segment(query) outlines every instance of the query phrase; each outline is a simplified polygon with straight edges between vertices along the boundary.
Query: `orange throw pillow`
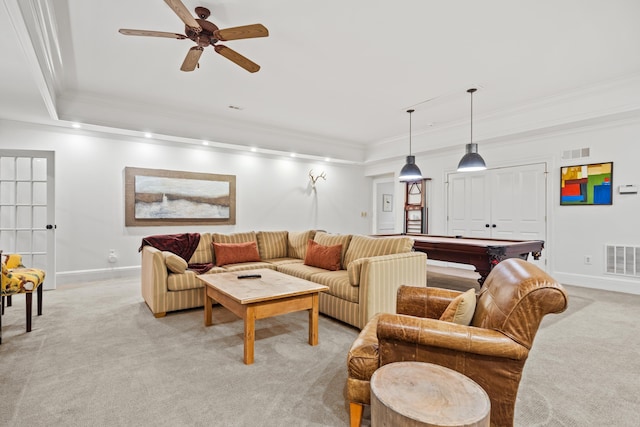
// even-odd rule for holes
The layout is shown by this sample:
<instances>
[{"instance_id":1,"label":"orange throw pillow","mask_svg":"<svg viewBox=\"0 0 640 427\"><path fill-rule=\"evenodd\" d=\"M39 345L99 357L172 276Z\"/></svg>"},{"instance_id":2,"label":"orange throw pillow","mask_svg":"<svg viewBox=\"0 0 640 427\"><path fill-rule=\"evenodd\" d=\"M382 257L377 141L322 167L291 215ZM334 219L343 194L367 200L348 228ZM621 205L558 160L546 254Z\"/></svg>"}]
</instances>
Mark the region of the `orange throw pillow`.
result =
<instances>
[{"instance_id":1,"label":"orange throw pillow","mask_svg":"<svg viewBox=\"0 0 640 427\"><path fill-rule=\"evenodd\" d=\"M261 261L258 251L257 245L255 241L251 242L226 244L218 243L212 243L215 254L216 266L220 266L245 262L252 262Z\"/></svg>"},{"instance_id":2,"label":"orange throw pillow","mask_svg":"<svg viewBox=\"0 0 640 427\"><path fill-rule=\"evenodd\" d=\"M342 244L331 246L327 246L321 245L310 239L308 243L306 255L304 260L304 264L332 271L340 270L341 260Z\"/></svg>"}]
</instances>

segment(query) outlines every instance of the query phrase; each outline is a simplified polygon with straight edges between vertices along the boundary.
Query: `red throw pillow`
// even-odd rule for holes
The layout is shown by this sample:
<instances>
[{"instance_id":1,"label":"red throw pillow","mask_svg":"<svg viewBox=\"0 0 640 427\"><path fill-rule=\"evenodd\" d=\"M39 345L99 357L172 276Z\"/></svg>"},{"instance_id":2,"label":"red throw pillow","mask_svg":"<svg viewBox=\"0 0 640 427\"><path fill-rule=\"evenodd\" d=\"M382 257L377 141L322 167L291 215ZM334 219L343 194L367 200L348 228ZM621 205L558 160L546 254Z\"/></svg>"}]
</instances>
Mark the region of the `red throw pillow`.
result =
<instances>
[{"instance_id":1,"label":"red throw pillow","mask_svg":"<svg viewBox=\"0 0 640 427\"><path fill-rule=\"evenodd\" d=\"M252 262L261 261L258 251L256 241L251 242L227 244L216 243L212 243L215 254L216 266L246 262Z\"/></svg>"},{"instance_id":2,"label":"red throw pillow","mask_svg":"<svg viewBox=\"0 0 640 427\"><path fill-rule=\"evenodd\" d=\"M333 271L340 270L341 260L342 244L331 246L326 246L319 244L313 240L309 240L308 243L304 264Z\"/></svg>"}]
</instances>

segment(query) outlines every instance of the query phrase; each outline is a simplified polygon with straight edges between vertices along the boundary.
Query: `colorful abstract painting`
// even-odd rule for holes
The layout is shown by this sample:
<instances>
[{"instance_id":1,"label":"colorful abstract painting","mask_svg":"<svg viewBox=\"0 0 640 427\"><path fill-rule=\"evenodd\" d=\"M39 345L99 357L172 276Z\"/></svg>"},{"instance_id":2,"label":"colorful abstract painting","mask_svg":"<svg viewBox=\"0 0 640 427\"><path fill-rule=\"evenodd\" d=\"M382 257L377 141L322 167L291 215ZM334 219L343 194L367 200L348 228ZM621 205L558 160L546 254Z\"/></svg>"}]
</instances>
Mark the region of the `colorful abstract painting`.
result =
<instances>
[{"instance_id":1,"label":"colorful abstract painting","mask_svg":"<svg viewBox=\"0 0 640 427\"><path fill-rule=\"evenodd\" d=\"M613 162L601 163L571 166L561 167L561 205L612 205L612 178Z\"/></svg>"}]
</instances>

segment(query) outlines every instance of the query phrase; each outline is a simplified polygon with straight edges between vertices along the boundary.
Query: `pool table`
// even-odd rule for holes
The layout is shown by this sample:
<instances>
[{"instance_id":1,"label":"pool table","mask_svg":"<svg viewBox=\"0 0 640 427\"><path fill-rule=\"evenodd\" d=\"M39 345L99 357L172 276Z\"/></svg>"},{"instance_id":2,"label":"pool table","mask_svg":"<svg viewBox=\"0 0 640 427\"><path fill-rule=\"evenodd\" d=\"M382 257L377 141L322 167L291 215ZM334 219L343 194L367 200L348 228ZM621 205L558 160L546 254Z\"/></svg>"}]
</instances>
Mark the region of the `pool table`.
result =
<instances>
[{"instance_id":1,"label":"pool table","mask_svg":"<svg viewBox=\"0 0 640 427\"><path fill-rule=\"evenodd\" d=\"M483 238L473 238L457 236L444 236L420 234L402 234L414 238L414 250L426 253L429 259L473 265L481 277L477 280L481 287L494 265L507 258L520 258L526 260L530 253L536 261L541 255L545 242L541 240L510 240Z\"/></svg>"}]
</instances>

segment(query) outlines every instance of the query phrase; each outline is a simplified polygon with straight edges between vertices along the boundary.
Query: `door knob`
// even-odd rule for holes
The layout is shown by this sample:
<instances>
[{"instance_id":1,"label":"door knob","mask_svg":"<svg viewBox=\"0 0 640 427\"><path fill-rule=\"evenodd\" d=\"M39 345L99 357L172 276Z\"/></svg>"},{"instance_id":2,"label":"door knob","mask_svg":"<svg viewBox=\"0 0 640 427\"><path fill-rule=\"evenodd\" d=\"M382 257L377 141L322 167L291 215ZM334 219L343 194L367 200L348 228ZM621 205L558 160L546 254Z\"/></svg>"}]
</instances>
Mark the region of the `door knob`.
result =
<instances>
[{"instance_id":1,"label":"door knob","mask_svg":"<svg viewBox=\"0 0 640 427\"><path fill-rule=\"evenodd\" d=\"M490 224L485 224L485 227L488 228L490 227Z\"/></svg>"},{"instance_id":2,"label":"door knob","mask_svg":"<svg viewBox=\"0 0 640 427\"><path fill-rule=\"evenodd\" d=\"M492 224L492 228L496 228L497 227L496 224Z\"/></svg>"}]
</instances>

